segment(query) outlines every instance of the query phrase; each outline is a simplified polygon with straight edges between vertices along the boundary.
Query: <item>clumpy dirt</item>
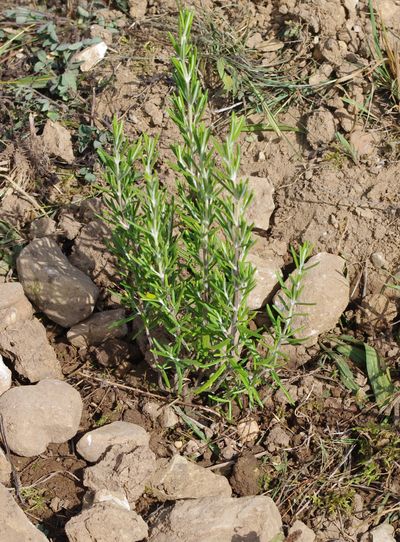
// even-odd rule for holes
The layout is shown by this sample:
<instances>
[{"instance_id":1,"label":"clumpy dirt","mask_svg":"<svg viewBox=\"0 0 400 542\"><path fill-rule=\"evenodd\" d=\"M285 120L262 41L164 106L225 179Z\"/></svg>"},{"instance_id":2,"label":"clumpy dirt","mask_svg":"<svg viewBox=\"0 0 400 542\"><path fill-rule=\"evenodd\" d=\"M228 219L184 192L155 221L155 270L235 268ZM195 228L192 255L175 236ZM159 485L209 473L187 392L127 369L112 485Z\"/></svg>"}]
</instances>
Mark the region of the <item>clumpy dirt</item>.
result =
<instances>
[{"instance_id":1,"label":"clumpy dirt","mask_svg":"<svg viewBox=\"0 0 400 542\"><path fill-rule=\"evenodd\" d=\"M88 430L116 420L135 422L151 432L151 449L161 458L178 452L227 475L236 496L267 494L277 503L286 527L299 518L316 531L318 540L360 540L363 533L386 518L400 530L400 474L398 460L400 445L398 409L390 414L352 394L341 382L336 368L319 345L292 350L279 374L294 403L280 390L264 389L265 409L250 414L260 427L255 442L242 443L235 427L243 415L238 409L230 423L204 404L188 404L159 392L156 379L136 344L120 339L85 350L68 344L65 331L41 316L66 378L82 395L84 411L78 435L70 443L51 446L36 459L11 458L24 487L22 509L55 542L65 541L64 524L80 510L84 491L81 478L86 464L75 452L74 443ZM242 175L266 177L274 189L274 208L269 230L261 235L290 268L289 247L309 240L315 250L339 254L346 260L351 294L349 305L336 330L369 342L386 361L396 386L399 382L398 291L387 286L400 269L399 176L399 106L375 86L372 79L371 28L366 0L251 0L230 4L210 1L191 3L201 16L213 18L227 34L247 36L252 60L298 85L321 85L291 93L277 119L294 130L277 133L271 130L248 131L241 138ZM101 182L93 144L99 133L109 129L114 114L124 119L126 132L132 139L144 133L160 136L159 176L173 191L175 179L168 165L178 132L167 113L172 87L168 31L177 27L175 2L148 1L145 16L136 22L118 8L126 2L97 2L103 11L97 23L113 30L111 46L104 60L81 81L68 107L61 99L49 97L71 135L76 161L69 164L38 146L37 140L47 120L34 101L50 93L40 88L28 103L9 86L0 86L0 147L1 201L0 211L1 239L0 252L2 281L15 279L15 257L28 240L32 221L47 214L56 222L55 236L70 260L102 288L97 308L113 308L115 301L108 292L114 280L113 263L105 249L106 227L96 219L101 206L95 185L84 178L88 170ZM265 116L253 109L249 96L226 96L210 59L204 58L201 77L211 93L207 117L219 135L224 134L230 107L238 101L247 113L249 126L267 122ZM48 7L21 0L17 5L48 13L67 42L90 36L89 23L73 29L78 2L54 2ZM143 412L147 403L154 400L163 403L174 402L208 435L206 444L182 421L170 430ZM7 53L0 68L1 81L31 73L29 50L22 47ZM381 16L395 41L400 33L400 6L393 0L382 2ZM80 123L91 127L93 136L89 146L78 152ZM351 142L358 156L348 157L335 138L338 131ZM201 52L206 39L197 22L193 31ZM15 20L3 11L0 29L13 27ZM151 497L141 503L141 514L152 514ZM358 372L358 382L365 392L371 393L364 373ZM92 2L81 2L82 6L95 18ZM390 303L390 316L383 316ZM33 107L34 122L28 117ZM364 104L362 113L355 104Z\"/></svg>"}]
</instances>

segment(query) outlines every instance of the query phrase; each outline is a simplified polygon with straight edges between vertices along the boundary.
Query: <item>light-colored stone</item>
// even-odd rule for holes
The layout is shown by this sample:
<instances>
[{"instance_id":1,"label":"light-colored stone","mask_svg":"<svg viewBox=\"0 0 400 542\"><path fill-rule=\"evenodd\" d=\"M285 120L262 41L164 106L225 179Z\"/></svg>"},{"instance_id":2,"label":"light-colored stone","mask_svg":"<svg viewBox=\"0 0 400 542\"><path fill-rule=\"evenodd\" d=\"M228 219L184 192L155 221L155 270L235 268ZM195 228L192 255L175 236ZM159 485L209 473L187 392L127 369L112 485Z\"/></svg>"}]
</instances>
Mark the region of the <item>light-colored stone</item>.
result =
<instances>
[{"instance_id":1,"label":"light-colored stone","mask_svg":"<svg viewBox=\"0 0 400 542\"><path fill-rule=\"evenodd\" d=\"M20 322L15 325L11 325L4 331L0 333L0 353L12 362L16 371L33 383L48 378L62 379L63 377L60 364L53 349L48 340L45 327L37 318L33 318L24 322Z\"/></svg>"},{"instance_id":2,"label":"light-colored stone","mask_svg":"<svg viewBox=\"0 0 400 542\"><path fill-rule=\"evenodd\" d=\"M288 538L289 536L291 541L292 539L296 542L314 542L316 536L314 532L306 525L300 520L296 520L293 524L288 533Z\"/></svg>"},{"instance_id":3,"label":"light-colored stone","mask_svg":"<svg viewBox=\"0 0 400 542\"><path fill-rule=\"evenodd\" d=\"M317 149L332 142L335 137L336 127L334 118L330 111L323 109L314 112L309 116L306 123L307 135L307 141L313 149Z\"/></svg>"},{"instance_id":4,"label":"light-colored stone","mask_svg":"<svg viewBox=\"0 0 400 542\"><path fill-rule=\"evenodd\" d=\"M81 72L87 72L93 69L100 61L104 59L108 48L107 44L103 41L99 42L99 43L92 45L73 55L70 62L80 63L79 68Z\"/></svg>"},{"instance_id":5,"label":"light-colored stone","mask_svg":"<svg viewBox=\"0 0 400 542\"><path fill-rule=\"evenodd\" d=\"M147 0L128 0L129 10L130 16L135 19L140 19L144 17L146 13L147 7Z\"/></svg>"},{"instance_id":6,"label":"light-colored stone","mask_svg":"<svg viewBox=\"0 0 400 542\"><path fill-rule=\"evenodd\" d=\"M25 295L22 285L18 282L0 284L0 332L6 329L10 326L14 326L19 322L23 322L32 318L33 314L33 307Z\"/></svg>"},{"instance_id":7,"label":"light-colored stone","mask_svg":"<svg viewBox=\"0 0 400 542\"><path fill-rule=\"evenodd\" d=\"M12 379L12 375L11 371L5 364L1 355L0 353L0 395L1 395L11 387Z\"/></svg>"},{"instance_id":8,"label":"light-colored stone","mask_svg":"<svg viewBox=\"0 0 400 542\"><path fill-rule=\"evenodd\" d=\"M124 309L117 309L96 313L92 315L86 320L75 325L68 331L67 336L69 342L75 346L85 348L94 345L98 345L112 338L119 338L123 337L127 334L128 329L126 324L116 326L115 323L125 318L125 313Z\"/></svg>"},{"instance_id":9,"label":"light-colored stone","mask_svg":"<svg viewBox=\"0 0 400 542\"><path fill-rule=\"evenodd\" d=\"M127 443L138 446L148 446L150 437L146 430L138 425L132 423L121 421L117 421L93 430L85 434L78 442L76 446L77 451L86 461L94 463L112 446L119 444L123 444Z\"/></svg>"},{"instance_id":10,"label":"light-colored stone","mask_svg":"<svg viewBox=\"0 0 400 542\"><path fill-rule=\"evenodd\" d=\"M355 130L350 136L349 141L353 148L356 152L359 158L364 158L370 156L374 151L375 146L373 134L367 133L362 130Z\"/></svg>"},{"instance_id":11,"label":"light-colored stone","mask_svg":"<svg viewBox=\"0 0 400 542\"><path fill-rule=\"evenodd\" d=\"M312 345L316 343L320 334L333 329L349 303L349 280L344 274L345 260L337 255L322 252L310 258L306 265L308 269L301 283L301 292L297 301L306 305L298 305L294 311L295 315L291 321L291 326L297 339L304 339L304 345ZM288 313L284 306L291 303L280 290L274 298L274 303L281 312L286 316ZM286 283L287 287L291 286L290 276ZM296 270L294 276L298 275Z\"/></svg>"},{"instance_id":12,"label":"light-colored stone","mask_svg":"<svg viewBox=\"0 0 400 542\"><path fill-rule=\"evenodd\" d=\"M166 406L161 410L161 412L159 416L159 421L161 426L166 429L175 427L179 422L179 418L175 412L172 407Z\"/></svg>"},{"instance_id":13,"label":"light-colored stone","mask_svg":"<svg viewBox=\"0 0 400 542\"><path fill-rule=\"evenodd\" d=\"M394 536L395 532L394 531L394 527L388 523L383 523L370 531L370 533L372 538L372 542L396 542L396 538Z\"/></svg>"},{"instance_id":14,"label":"light-colored stone","mask_svg":"<svg viewBox=\"0 0 400 542\"><path fill-rule=\"evenodd\" d=\"M163 406L159 403L157 403L153 401L147 401L143 407L143 413L149 417L152 421L155 421L160 415L162 411Z\"/></svg>"},{"instance_id":15,"label":"light-colored stone","mask_svg":"<svg viewBox=\"0 0 400 542\"><path fill-rule=\"evenodd\" d=\"M0 533L0 538L1 542L49 542L46 536L41 532L32 524L19 507L8 490L0 483L0 524L1 528Z\"/></svg>"},{"instance_id":16,"label":"light-colored stone","mask_svg":"<svg viewBox=\"0 0 400 542\"><path fill-rule=\"evenodd\" d=\"M174 506L165 509L153 519L149 526L150 532L147 542L231 542L236 540L264 542L270 542L281 533L282 523L278 509L274 503L269 497L261 496L236 498L224 497L208 497L200 499L178 501Z\"/></svg>"},{"instance_id":17,"label":"light-colored stone","mask_svg":"<svg viewBox=\"0 0 400 542\"><path fill-rule=\"evenodd\" d=\"M242 444L250 443L255 441L259 433L259 427L257 421L253 419L247 419L249 420L244 420L238 423L237 428L238 435L240 440Z\"/></svg>"},{"instance_id":18,"label":"light-colored stone","mask_svg":"<svg viewBox=\"0 0 400 542\"><path fill-rule=\"evenodd\" d=\"M44 453L49 443L63 443L75 436L79 426L82 410L82 400L79 393L70 385L62 381L50 379L40 381L37 385L22 386L11 388L0 397L0 413L2 414L9 447L16 454L27 457L32 457Z\"/></svg>"},{"instance_id":19,"label":"light-colored stone","mask_svg":"<svg viewBox=\"0 0 400 542\"><path fill-rule=\"evenodd\" d=\"M71 135L69 131L64 126L58 122L53 121L49 119L46 123L41 138L43 146L49 154L60 158L68 163L73 163L75 159L72 146Z\"/></svg>"},{"instance_id":20,"label":"light-colored stone","mask_svg":"<svg viewBox=\"0 0 400 542\"><path fill-rule=\"evenodd\" d=\"M151 492L161 500L196 499L201 497L216 496L227 497L231 495L232 491L228 481L225 477L213 473L213 472L191 462L184 457L179 455L175 455L169 460L160 458L157 462L157 468L150 482Z\"/></svg>"},{"instance_id":21,"label":"light-colored stone","mask_svg":"<svg viewBox=\"0 0 400 542\"><path fill-rule=\"evenodd\" d=\"M68 521L65 527L66 532L69 542L138 542L144 540L148 534L148 529L146 524L143 520L136 512L117 506L111 502L103 502L96 504L89 508L84 510L79 514Z\"/></svg>"},{"instance_id":22,"label":"light-colored stone","mask_svg":"<svg viewBox=\"0 0 400 542\"><path fill-rule=\"evenodd\" d=\"M10 484L11 475L12 469L11 470L11 465L2 449L0 447L0 484L3 484L7 486Z\"/></svg>"},{"instance_id":23,"label":"light-colored stone","mask_svg":"<svg viewBox=\"0 0 400 542\"><path fill-rule=\"evenodd\" d=\"M69 263L68 259L63 254L55 241L49 238L35 239L22 250L17 260L17 267L19 278L26 294L32 302L52 320L64 327L69 327L89 317L93 310L99 291L95 284L81 271Z\"/></svg>"},{"instance_id":24,"label":"light-colored stone","mask_svg":"<svg viewBox=\"0 0 400 542\"><path fill-rule=\"evenodd\" d=\"M273 452L286 448L288 448L290 444L291 438L290 434L286 431L278 424L274 425L268 434L265 442L267 446L268 451Z\"/></svg>"},{"instance_id":25,"label":"light-colored stone","mask_svg":"<svg viewBox=\"0 0 400 542\"><path fill-rule=\"evenodd\" d=\"M106 490L112 492L118 492L122 491L126 496L129 503L132 508L138 498L142 495L149 480L155 469L156 461L154 453L146 446L137 446L131 443L127 443L119 445L115 445L110 448L96 465L86 468L84 475L84 485L93 491Z\"/></svg>"},{"instance_id":26,"label":"light-colored stone","mask_svg":"<svg viewBox=\"0 0 400 542\"><path fill-rule=\"evenodd\" d=\"M256 310L263 306L271 295L278 284L278 277L281 272L280 267L280 259L275 257L265 257L251 252L248 256L248 261L255 267L255 286L248 297L247 304L251 310Z\"/></svg>"},{"instance_id":27,"label":"light-colored stone","mask_svg":"<svg viewBox=\"0 0 400 542\"><path fill-rule=\"evenodd\" d=\"M267 178L251 176L248 178L249 188L253 194L253 198L247 211L246 216L248 222L253 224L255 228L263 230L268 230L270 225L270 219L275 207L273 198L274 190L273 186Z\"/></svg>"}]
</instances>

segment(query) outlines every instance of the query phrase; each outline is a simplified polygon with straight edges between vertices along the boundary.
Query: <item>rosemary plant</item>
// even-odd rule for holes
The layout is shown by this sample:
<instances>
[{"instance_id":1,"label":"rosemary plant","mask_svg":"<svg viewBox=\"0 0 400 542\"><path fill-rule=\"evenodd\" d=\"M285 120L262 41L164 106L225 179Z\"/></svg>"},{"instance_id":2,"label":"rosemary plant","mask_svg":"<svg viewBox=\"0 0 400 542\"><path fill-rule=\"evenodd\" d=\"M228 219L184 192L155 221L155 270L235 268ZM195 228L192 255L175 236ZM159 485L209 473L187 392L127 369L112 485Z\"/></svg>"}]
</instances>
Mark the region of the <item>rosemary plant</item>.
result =
<instances>
[{"instance_id":1,"label":"rosemary plant","mask_svg":"<svg viewBox=\"0 0 400 542\"><path fill-rule=\"evenodd\" d=\"M181 142L173 145L178 188L176 202L161 184L155 171L157 140L144 135L132 144L123 137L123 125L115 119L113 125L113 149L110 155L104 150L98 151L105 167L107 220L112 230L111 248L118 264L123 303L129 308L133 318L139 318L148 342L152 365L159 371L161 384L180 393L200 394L205 392L217 402L231 404L232 400L240 401L246 395L250 405L263 404L256 389L275 373L279 348L289 337L290 324L281 326L282 320L274 320L280 336L267 356L260 355L257 345L260 338L249 325L254 316L248 308L246 299L254 286L254 269L247 259L252 243L252 226L246 221L246 212L252 198L247 182L239 176L240 152L238 141L244 120L232 114L228 132L223 142L216 141L203 119L209 98L199 82L197 51L189 39L193 17L191 11L181 11L178 38L170 37L176 56L172 59L176 89L171 102L170 116L180 131ZM301 271L304 262L301 255Z\"/></svg>"}]
</instances>

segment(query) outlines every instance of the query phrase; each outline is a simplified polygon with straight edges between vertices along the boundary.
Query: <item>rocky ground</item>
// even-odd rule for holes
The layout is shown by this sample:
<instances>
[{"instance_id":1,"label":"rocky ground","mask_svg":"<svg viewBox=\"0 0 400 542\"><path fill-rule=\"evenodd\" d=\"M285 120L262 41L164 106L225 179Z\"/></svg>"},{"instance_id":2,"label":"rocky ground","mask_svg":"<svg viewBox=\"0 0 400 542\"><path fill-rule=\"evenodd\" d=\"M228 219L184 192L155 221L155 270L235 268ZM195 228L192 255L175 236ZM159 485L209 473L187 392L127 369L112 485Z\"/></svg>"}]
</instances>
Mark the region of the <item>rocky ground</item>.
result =
<instances>
[{"instance_id":1,"label":"rocky ground","mask_svg":"<svg viewBox=\"0 0 400 542\"><path fill-rule=\"evenodd\" d=\"M279 375L286 392L270 383L262 392L265 409L236 409L229 421L224 411L203 401L188 402L163 392L146 360L146 344L133 340L132 323L112 327L126 315L112 289L118 282L113 258L107 249L108 228L100 218L103 206L98 185L103 182L95 148L106 144L113 114L123 117L128 135L133 138L144 132L160 136L160 179L173 192L175 179L168 165L177 131L166 113L172 88L168 31L176 30L176 2L133 0L36 3L3 1L0 25L0 280L0 542L31 541L271 542L353 541L390 542L400 539L398 276L400 259L399 236L399 87L384 85L377 72L386 57L377 58L369 3L365 0L245 0L239 3L188 2L197 11L194 34L202 60L202 76L210 94L209 121L220 136L224 133L230 109L236 108L248 116L248 131L241 136L242 170L256 195L248 216L255 226L255 243L250 257L257 270L257 284L248 303L257 310L268 301L279 305L278 271L289 277L293 269L288 248L309 240L315 247L300 295L308 310L293 323L305 340L301 346L285 347ZM374 4L387 49L399 63L400 5L396 0L381 0ZM343 334L370 348L357 360L337 349L335 339ZM63 52L81 55L80 72L67 73ZM366 353L379 355L379 369L375 376L367 369ZM376 381L385 383L390 376L390 392L383 402ZM2 44L22 28L25 32L3 53ZM268 107L249 88L246 77L265 95ZM46 75L45 85L21 79ZM267 332L265 310L255 320Z\"/></svg>"}]
</instances>

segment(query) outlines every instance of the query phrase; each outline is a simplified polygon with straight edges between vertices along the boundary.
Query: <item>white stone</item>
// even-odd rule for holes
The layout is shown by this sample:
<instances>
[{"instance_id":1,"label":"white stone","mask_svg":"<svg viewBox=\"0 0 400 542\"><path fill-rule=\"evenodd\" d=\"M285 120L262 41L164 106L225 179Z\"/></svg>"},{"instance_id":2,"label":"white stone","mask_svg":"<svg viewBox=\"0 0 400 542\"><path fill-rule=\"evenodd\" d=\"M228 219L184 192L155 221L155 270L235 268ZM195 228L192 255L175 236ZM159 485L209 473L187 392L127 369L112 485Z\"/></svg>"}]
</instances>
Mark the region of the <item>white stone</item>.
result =
<instances>
[{"instance_id":1,"label":"white stone","mask_svg":"<svg viewBox=\"0 0 400 542\"><path fill-rule=\"evenodd\" d=\"M1 395L11 387L12 379L12 375L11 371L4 363L2 356L0 354L0 395Z\"/></svg>"},{"instance_id":2,"label":"white stone","mask_svg":"<svg viewBox=\"0 0 400 542\"><path fill-rule=\"evenodd\" d=\"M80 63L80 70L83 72L87 72L91 70L95 66L104 58L108 48L106 43L102 41L98 43L88 47L74 55L71 60L73 62Z\"/></svg>"}]
</instances>

